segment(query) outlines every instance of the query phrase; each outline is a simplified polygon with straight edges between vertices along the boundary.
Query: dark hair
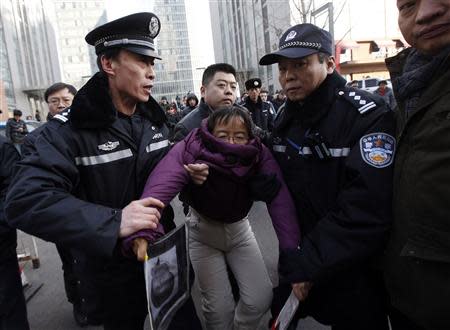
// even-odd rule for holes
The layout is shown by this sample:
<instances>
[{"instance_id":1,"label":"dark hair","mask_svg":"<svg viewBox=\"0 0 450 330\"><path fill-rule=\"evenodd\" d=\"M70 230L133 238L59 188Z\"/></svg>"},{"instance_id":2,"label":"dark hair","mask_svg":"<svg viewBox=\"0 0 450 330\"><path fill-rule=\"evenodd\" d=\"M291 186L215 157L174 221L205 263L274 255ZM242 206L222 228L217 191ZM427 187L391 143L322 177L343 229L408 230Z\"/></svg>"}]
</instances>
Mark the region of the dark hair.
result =
<instances>
[{"instance_id":1,"label":"dark hair","mask_svg":"<svg viewBox=\"0 0 450 330\"><path fill-rule=\"evenodd\" d=\"M236 72L235 68L231 65L226 63L219 63L208 66L203 73L202 80L202 85L205 86L209 84L209 83L217 72L221 72L233 74L233 75L236 79Z\"/></svg>"},{"instance_id":2,"label":"dark hair","mask_svg":"<svg viewBox=\"0 0 450 330\"><path fill-rule=\"evenodd\" d=\"M108 49L101 53L97 55L97 64L99 71L103 73L104 71L102 67L101 60L102 56L105 56L105 58L114 60L115 59L119 56L119 54L122 49L120 48L110 48L112 49Z\"/></svg>"},{"instance_id":3,"label":"dark hair","mask_svg":"<svg viewBox=\"0 0 450 330\"><path fill-rule=\"evenodd\" d=\"M323 52L318 52L318 57L319 63L325 63L323 62L328 61L331 56L331 55L328 54Z\"/></svg>"},{"instance_id":4,"label":"dark hair","mask_svg":"<svg viewBox=\"0 0 450 330\"><path fill-rule=\"evenodd\" d=\"M388 84L386 80L382 80L378 82L378 86L380 86L382 84L387 85Z\"/></svg>"},{"instance_id":5,"label":"dark hair","mask_svg":"<svg viewBox=\"0 0 450 330\"><path fill-rule=\"evenodd\" d=\"M70 94L71 94L75 96L77 92L77 89L73 86L72 85L61 82L57 82L59 83L56 83L47 88L44 94L44 98L47 103L48 103L48 100L49 96L59 91L67 88Z\"/></svg>"},{"instance_id":6,"label":"dark hair","mask_svg":"<svg viewBox=\"0 0 450 330\"><path fill-rule=\"evenodd\" d=\"M17 109L14 109L13 112L13 116L22 116L22 111Z\"/></svg>"},{"instance_id":7,"label":"dark hair","mask_svg":"<svg viewBox=\"0 0 450 330\"><path fill-rule=\"evenodd\" d=\"M207 125L208 131L212 132L217 124L221 123L226 124L230 122L234 118L239 117L243 119L244 125L248 131L249 139L253 138L252 127L252 121L248 111L246 108L239 106L235 105L233 106L224 108L216 110L208 117Z\"/></svg>"}]
</instances>

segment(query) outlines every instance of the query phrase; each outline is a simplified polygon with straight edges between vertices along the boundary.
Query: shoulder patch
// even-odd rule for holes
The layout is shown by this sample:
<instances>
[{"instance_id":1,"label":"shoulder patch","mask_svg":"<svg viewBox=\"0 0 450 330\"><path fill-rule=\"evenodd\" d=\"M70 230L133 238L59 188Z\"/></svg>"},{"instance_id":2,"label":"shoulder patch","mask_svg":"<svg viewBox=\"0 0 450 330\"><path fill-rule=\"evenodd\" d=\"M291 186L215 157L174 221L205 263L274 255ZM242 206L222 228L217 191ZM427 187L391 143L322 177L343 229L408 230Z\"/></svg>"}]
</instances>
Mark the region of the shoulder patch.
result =
<instances>
[{"instance_id":1,"label":"shoulder patch","mask_svg":"<svg viewBox=\"0 0 450 330\"><path fill-rule=\"evenodd\" d=\"M368 95L360 91L353 89L349 89L345 88L338 91L338 95L345 99L350 103L358 110L360 114L364 114L370 110L375 108L379 105Z\"/></svg>"},{"instance_id":2,"label":"shoulder patch","mask_svg":"<svg viewBox=\"0 0 450 330\"><path fill-rule=\"evenodd\" d=\"M52 117L52 121L53 119L63 123L66 123L69 119L70 108L68 108L59 113Z\"/></svg>"},{"instance_id":3,"label":"shoulder patch","mask_svg":"<svg viewBox=\"0 0 450 330\"><path fill-rule=\"evenodd\" d=\"M383 168L388 166L392 164L394 157L396 145L396 141L395 138L388 134L384 133L371 133L363 136L360 140L360 147L361 155L364 161L368 164L374 167L379 168Z\"/></svg>"}]
</instances>

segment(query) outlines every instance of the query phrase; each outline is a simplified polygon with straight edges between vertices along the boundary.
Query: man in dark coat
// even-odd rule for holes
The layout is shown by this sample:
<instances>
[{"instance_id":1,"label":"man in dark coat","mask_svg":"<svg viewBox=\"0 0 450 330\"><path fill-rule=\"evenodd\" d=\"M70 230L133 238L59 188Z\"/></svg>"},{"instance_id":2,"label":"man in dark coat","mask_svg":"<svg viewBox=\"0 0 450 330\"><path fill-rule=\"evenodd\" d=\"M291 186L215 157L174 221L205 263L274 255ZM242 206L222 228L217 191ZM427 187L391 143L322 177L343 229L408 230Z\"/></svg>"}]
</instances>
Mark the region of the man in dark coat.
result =
<instances>
[{"instance_id":1,"label":"man in dark coat","mask_svg":"<svg viewBox=\"0 0 450 330\"><path fill-rule=\"evenodd\" d=\"M189 93L186 97L186 104L184 108L182 110L182 117L184 117L192 111L198 106L199 102L197 96L193 93Z\"/></svg>"},{"instance_id":2,"label":"man in dark coat","mask_svg":"<svg viewBox=\"0 0 450 330\"><path fill-rule=\"evenodd\" d=\"M394 124L393 112L386 106L383 100L371 94L345 86L347 82L336 72L332 51L332 39L329 33L311 24L299 24L288 29L281 37L278 50L259 59L262 66L278 63L280 83L287 96L287 101L279 111L272 136L273 151L296 204L302 235L300 248L279 255L280 286L274 291L273 316L277 315L292 289L301 302L296 317L311 316L323 324L331 325L333 330L389 330L381 272L373 267L373 261L383 251L391 221L392 164L395 151Z\"/></svg>"},{"instance_id":3,"label":"man in dark coat","mask_svg":"<svg viewBox=\"0 0 450 330\"><path fill-rule=\"evenodd\" d=\"M7 139L14 144L19 153L21 153L21 148L26 135L28 134L26 123L21 119L22 111L15 109L13 112L13 118L11 118L7 121L5 134Z\"/></svg>"},{"instance_id":4,"label":"man in dark coat","mask_svg":"<svg viewBox=\"0 0 450 330\"><path fill-rule=\"evenodd\" d=\"M242 104L245 107L249 110L253 121L255 125L259 128L257 131L257 135L264 141L266 140L273 128L273 122L275 114L272 107L270 103L263 101L260 96L261 88L261 80L258 78L253 78L246 81L245 84L248 96Z\"/></svg>"},{"instance_id":5,"label":"man in dark coat","mask_svg":"<svg viewBox=\"0 0 450 330\"><path fill-rule=\"evenodd\" d=\"M143 329L147 311L146 291L142 263L123 256L118 248L120 239L144 228L155 228L161 216L159 210L164 207L160 201L150 198L139 200L144 185L149 174L169 149L168 131L164 112L150 94L155 78L154 61L159 58L153 39L159 34L160 22L157 16L151 13L137 13L116 20L96 28L86 36L86 41L95 47L100 72L94 75L80 90L75 97L69 111L54 116L35 140L32 150L18 165L7 199L5 209L8 223L29 233L70 249L74 259L74 270L79 279L79 286L84 284L84 275L99 291L105 312L103 321L105 329ZM79 268L78 259L83 266Z\"/></svg>"},{"instance_id":6,"label":"man in dark coat","mask_svg":"<svg viewBox=\"0 0 450 330\"><path fill-rule=\"evenodd\" d=\"M236 77L236 72L233 66L225 63L219 63L208 66L205 70L202 77L201 95L201 99L197 108L192 111L179 122L175 127L174 142L178 142L188 135L191 130L200 127L202 120L208 117L210 113L216 109L232 105L236 102L236 91L237 86Z\"/></svg>"},{"instance_id":7,"label":"man in dark coat","mask_svg":"<svg viewBox=\"0 0 450 330\"><path fill-rule=\"evenodd\" d=\"M405 50L396 56L386 60L398 105L397 115L397 131L398 149L395 162L393 203L394 217L393 227L386 254L385 279L392 306L390 317L393 330L427 330L450 329L450 171L450 137L449 133L450 125L450 0L419 0L413 2L398 0L397 4L399 11L399 27L405 39L412 47Z\"/></svg>"},{"instance_id":8,"label":"man in dark coat","mask_svg":"<svg viewBox=\"0 0 450 330\"><path fill-rule=\"evenodd\" d=\"M374 94L378 95L383 98L388 106L393 110L395 110L396 104L396 103L393 92L391 88L387 87L387 81L385 80L381 80L378 84L379 87L374 91Z\"/></svg>"},{"instance_id":9,"label":"man in dark coat","mask_svg":"<svg viewBox=\"0 0 450 330\"><path fill-rule=\"evenodd\" d=\"M20 157L13 145L0 135L0 329L8 329L29 330L25 301L23 293L18 261L16 253L17 241L16 229L12 228L6 223L4 213L4 201L8 187L11 179L13 167Z\"/></svg>"}]
</instances>

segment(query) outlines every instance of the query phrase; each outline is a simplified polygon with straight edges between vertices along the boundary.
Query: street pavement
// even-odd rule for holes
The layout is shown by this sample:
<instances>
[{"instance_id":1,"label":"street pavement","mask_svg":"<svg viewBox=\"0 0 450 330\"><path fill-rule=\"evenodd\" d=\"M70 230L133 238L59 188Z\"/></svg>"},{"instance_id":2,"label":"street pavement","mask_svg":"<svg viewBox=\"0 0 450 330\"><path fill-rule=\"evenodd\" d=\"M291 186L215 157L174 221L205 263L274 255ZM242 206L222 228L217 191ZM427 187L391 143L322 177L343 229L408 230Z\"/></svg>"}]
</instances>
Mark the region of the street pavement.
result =
<instances>
[{"instance_id":1,"label":"street pavement","mask_svg":"<svg viewBox=\"0 0 450 330\"><path fill-rule=\"evenodd\" d=\"M31 297L27 304L29 322L32 330L73 330L80 329L76 324L72 315L72 305L68 303L65 294L60 260L54 244L37 239L40 264L39 268L33 270L31 261L25 264L25 274L31 285L24 291L27 297L42 285L40 289ZM255 203L249 215L250 221L261 250L273 284L277 284L276 265L278 253L277 240L268 215L266 207L263 203ZM308 318L300 322L297 330L329 330L330 328L319 324L312 319ZM33 245L29 236L19 232L18 246L19 250L26 248L32 251ZM174 200L173 205L176 212L176 220L179 224L183 219L180 203ZM263 319L258 330L265 330L270 315L269 311ZM194 286L193 294L195 303L199 304L198 293ZM86 327L85 329L102 329L102 327ZM146 329L150 328L147 323Z\"/></svg>"}]
</instances>

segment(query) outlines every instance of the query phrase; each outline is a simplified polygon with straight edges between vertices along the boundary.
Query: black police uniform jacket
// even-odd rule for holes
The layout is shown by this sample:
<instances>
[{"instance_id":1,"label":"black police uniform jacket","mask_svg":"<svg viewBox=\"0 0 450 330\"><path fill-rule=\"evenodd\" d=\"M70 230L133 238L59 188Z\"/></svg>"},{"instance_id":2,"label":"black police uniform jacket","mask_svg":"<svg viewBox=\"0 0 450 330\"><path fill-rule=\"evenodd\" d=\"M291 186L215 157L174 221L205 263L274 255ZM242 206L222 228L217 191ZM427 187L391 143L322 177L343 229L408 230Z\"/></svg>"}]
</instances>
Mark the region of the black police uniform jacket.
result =
<instances>
[{"instance_id":1,"label":"black police uniform jacket","mask_svg":"<svg viewBox=\"0 0 450 330\"><path fill-rule=\"evenodd\" d=\"M145 287L143 281L142 264L135 260L122 257L118 248L118 239L122 209L134 200L139 199L144 185L150 172L169 149L168 136L164 113L152 96L147 103L138 103L136 113L130 118L132 133L123 126L109 95L107 79L100 74L96 74L76 95L67 117L63 114L56 115L34 139L29 153L19 164L7 197L5 210L9 224L26 232L70 249L75 258L74 270L79 278L92 277L105 287L109 287L112 295L117 295L113 302L124 301L131 307L136 299L128 299L130 294L139 295L132 289L138 287L144 292L137 292L145 296ZM77 263L77 256L84 261L80 270Z\"/></svg>"},{"instance_id":2,"label":"black police uniform jacket","mask_svg":"<svg viewBox=\"0 0 450 330\"><path fill-rule=\"evenodd\" d=\"M197 108L193 110L180 120L175 127L174 131L173 142L178 142L184 139L192 130L201 126L202 120L208 117L212 113L212 109L206 104L203 98L202 98Z\"/></svg>"},{"instance_id":3,"label":"black police uniform jacket","mask_svg":"<svg viewBox=\"0 0 450 330\"><path fill-rule=\"evenodd\" d=\"M301 104L287 101L277 117L273 134L273 152L283 172L285 180L295 200L302 231L302 240L299 250L280 257L280 273L290 282L314 281L314 288L333 283L329 289L349 281L366 268L371 258L382 251L391 222L392 164L395 148L393 112L387 108L382 99L362 91L345 87L345 80L334 72Z\"/></svg>"},{"instance_id":4,"label":"black police uniform jacket","mask_svg":"<svg viewBox=\"0 0 450 330\"><path fill-rule=\"evenodd\" d=\"M245 101L242 105L247 108L250 112L254 124L263 130L267 132L271 132L273 128L274 118L274 114L270 103L262 101L261 97L259 97L256 103L251 100L248 96Z\"/></svg>"}]
</instances>

